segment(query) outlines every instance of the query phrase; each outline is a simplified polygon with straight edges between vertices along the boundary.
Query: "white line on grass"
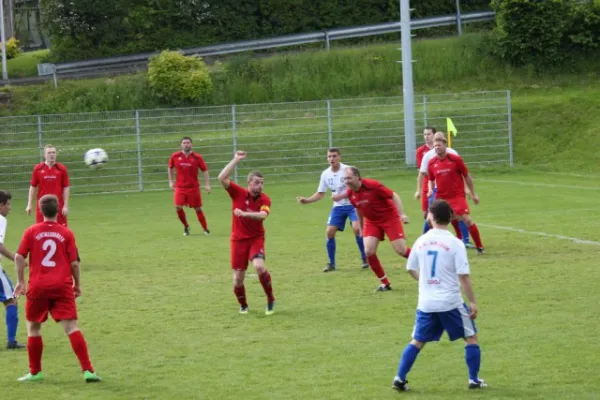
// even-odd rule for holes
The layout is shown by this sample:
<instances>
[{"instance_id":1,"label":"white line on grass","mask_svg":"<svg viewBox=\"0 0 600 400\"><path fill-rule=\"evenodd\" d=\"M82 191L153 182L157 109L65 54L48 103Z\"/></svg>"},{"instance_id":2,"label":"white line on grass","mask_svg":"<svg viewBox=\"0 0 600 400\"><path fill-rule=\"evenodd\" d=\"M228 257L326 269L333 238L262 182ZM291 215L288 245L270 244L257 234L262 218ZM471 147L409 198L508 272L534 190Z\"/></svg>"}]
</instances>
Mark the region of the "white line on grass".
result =
<instances>
[{"instance_id":1,"label":"white line on grass","mask_svg":"<svg viewBox=\"0 0 600 400\"><path fill-rule=\"evenodd\" d=\"M533 231L529 231L522 229L496 225L477 223L477 225L489 228L504 230L526 234L533 235L555 238L563 240L568 240L580 244L586 244L591 245L600 246L600 242L583 239L578 238L552 234L544 232Z\"/></svg>"},{"instance_id":2,"label":"white line on grass","mask_svg":"<svg viewBox=\"0 0 600 400\"><path fill-rule=\"evenodd\" d=\"M590 187L570 185L564 185L550 184L534 182L525 182L517 181L501 180L487 179L477 179L476 182L478 181L494 183L499 183L515 185L526 186L534 186L556 188L563 188L581 190L600 190L600 187Z\"/></svg>"}]
</instances>

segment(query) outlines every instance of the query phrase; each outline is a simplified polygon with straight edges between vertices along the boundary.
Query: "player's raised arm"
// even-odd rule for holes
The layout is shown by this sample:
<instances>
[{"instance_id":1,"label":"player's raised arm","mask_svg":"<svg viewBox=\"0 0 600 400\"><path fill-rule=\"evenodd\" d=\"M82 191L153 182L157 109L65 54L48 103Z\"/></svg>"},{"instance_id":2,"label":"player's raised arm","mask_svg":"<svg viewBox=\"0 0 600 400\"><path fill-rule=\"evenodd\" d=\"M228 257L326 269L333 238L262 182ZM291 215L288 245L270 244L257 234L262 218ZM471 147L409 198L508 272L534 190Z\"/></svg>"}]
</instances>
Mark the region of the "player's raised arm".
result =
<instances>
[{"instance_id":1,"label":"player's raised arm","mask_svg":"<svg viewBox=\"0 0 600 400\"><path fill-rule=\"evenodd\" d=\"M315 192L313 195L307 198L305 197L296 197L296 200L301 204L308 204L316 202L324 198L325 194L324 192Z\"/></svg>"},{"instance_id":2,"label":"player's raised arm","mask_svg":"<svg viewBox=\"0 0 600 400\"><path fill-rule=\"evenodd\" d=\"M237 165L247 156L246 152L242 151L237 151L234 157L223 169L218 176L219 181L225 189L229 188L231 181L229 177L234 170Z\"/></svg>"}]
</instances>

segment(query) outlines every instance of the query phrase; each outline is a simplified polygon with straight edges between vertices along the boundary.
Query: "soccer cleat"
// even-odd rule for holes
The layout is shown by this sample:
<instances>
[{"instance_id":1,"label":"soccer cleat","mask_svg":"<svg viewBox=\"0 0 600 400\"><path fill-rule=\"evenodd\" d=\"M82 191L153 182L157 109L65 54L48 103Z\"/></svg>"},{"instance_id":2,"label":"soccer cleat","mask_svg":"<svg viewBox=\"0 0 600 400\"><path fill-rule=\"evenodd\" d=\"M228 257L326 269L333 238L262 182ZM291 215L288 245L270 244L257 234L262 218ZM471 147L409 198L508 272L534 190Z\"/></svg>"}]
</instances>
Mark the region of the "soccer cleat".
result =
<instances>
[{"instance_id":1,"label":"soccer cleat","mask_svg":"<svg viewBox=\"0 0 600 400\"><path fill-rule=\"evenodd\" d=\"M485 251L483 247L481 248L477 248L477 255L482 255L486 252Z\"/></svg>"},{"instance_id":2,"label":"soccer cleat","mask_svg":"<svg viewBox=\"0 0 600 400\"><path fill-rule=\"evenodd\" d=\"M91 372L86 370L85 372L84 370L84 379L86 383L93 383L102 381L102 380L95 372Z\"/></svg>"},{"instance_id":3,"label":"soccer cleat","mask_svg":"<svg viewBox=\"0 0 600 400\"><path fill-rule=\"evenodd\" d=\"M241 314L248 314L249 310L247 305L245 306L241 306L239 312Z\"/></svg>"},{"instance_id":4,"label":"soccer cleat","mask_svg":"<svg viewBox=\"0 0 600 400\"><path fill-rule=\"evenodd\" d=\"M376 288L375 292L378 292L391 291L392 289L391 285L388 285L382 284Z\"/></svg>"},{"instance_id":5,"label":"soccer cleat","mask_svg":"<svg viewBox=\"0 0 600 400\"><path fill-rule=\"evenodd\" d=\"M19 343L15 340L16 341L12 341L8 342L6 348L10 350L26 348L26 345Z\"/></svg>"},{"instance_id":6,"label":"soccer cleat","mask_svg":"<svg viewBox=\"0 0 600 400\"><path fill-rule=\"evenodd\" d=\"M323 268L323 272L331 272L336 271L336 266L329 263L327 263L327 265Z\"/></svg>"},{"instance_id":7,"label":"soccer cleat","mask_svg":"<svg viewBox=\"0 0 600 400\"><path fill-rule=\"evenodd\" d=\"M369 267L369 265L366 259L363 259L362 262L362 269L368 269Z\"/></svg>"},{"instance_id":8,"label":"soccer cleat","mask_svg":"<svg viewBox=\"0 0 600 400\"><path fill-rule=\"evenodd\" d=\"M485 388L488 386L482 379L478 379L478 381L469 380L469 384L468 388L471 389L480 389Z\"/></svg>"},{"instance_id":9,"label":"soccer cleat","mask_svg":"<svg viewBox=\"0 0 600 400\"><path fill-rule=\"evenodd\" d=\"M184 228L184 234L182 235L186 236L189 236L190 234L190 228L189 226Z\"/></svg>"},{"instance_id":10,"label":"soccer cleat","mask_svg":"<svg viewBox=\"0 0 600 400\"><path fill-rule=\"evenodd\" d=\"M408 385L407 386L408 381L403 381L398 378L395 378L392 385L392 388L398 391L409 391L410 389Z\"/></svg>"},{"instance_id":11,"label":"soccer cleat","mask_svg":"<svg viewBox=\"0 0 600 400\"><path fill-rule=\"evenodd\" d=\"M207 231L206 229L204 233L207 237L208 236L212 233L209 232L211 231L207 229Z\"/></svg>"},{"instance_id":12,"label":"soccer cleat","mask_svg":"<svg viewBox=\"0 0 600 400\"><path fill-rule=\"evenodd\" d=\"M28 373L24 376L20 378L17 379L17 381L22 382L40 382L44 380L44 377L41 371L34 375L30 373Z\"/></svg>"},{"instance_id":13,"label":"soccer cleat","mask_svg":"<svg viewBox=\"0 0 600 400\"><path fill-rule=\"evenodd\" d=\"M265 310L265 315L273 315L274 313L274 302L268 302L268 303Z\"/></svg>"},{"instance_id":14,"label":"soccer cleat","mask_svg":"<svg viewBox=\"0 0 600 400\"><path fill-rule=\"evenodd\" d=\"M476 247L472 243L468 242L464 242L465 248L470 249L475 249Z\"/></svg>"}]
</instances>

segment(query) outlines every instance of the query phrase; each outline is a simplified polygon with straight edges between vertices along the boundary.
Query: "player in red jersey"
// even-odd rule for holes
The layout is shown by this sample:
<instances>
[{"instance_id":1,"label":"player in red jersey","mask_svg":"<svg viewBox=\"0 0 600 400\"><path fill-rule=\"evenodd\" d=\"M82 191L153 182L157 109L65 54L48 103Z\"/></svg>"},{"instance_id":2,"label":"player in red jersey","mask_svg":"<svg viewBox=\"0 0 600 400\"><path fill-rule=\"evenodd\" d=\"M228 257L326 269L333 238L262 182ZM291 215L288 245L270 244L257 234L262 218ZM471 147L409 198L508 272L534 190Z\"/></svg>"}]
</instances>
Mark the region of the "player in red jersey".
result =
<instances>
[{"instance_id":1,"label":"player in red jersey","mask_svg":"<svg viewBox=\"0 0 600 400\"><path fill-rule=\"evenodd\" d=\"M41 365L43 346L41 327L48 317L49 313L56 322L60 322L69 338L72 347L80 363L86 382L97 382L101 380L95 372L91 364L85 339L77 324L77 312L75 298L81 296L80 271L74 234L65 226L57 222L60 200L54 195L44 195L38 203L45 220L28 228L24 233L15 257L15 263L18 280L14 290L15 297L26 294L25 314L26 314L28 337L29 373L17 380L22 382L31 381L40 381L44 379ZM27 256L29 256L29 286L26 290L24 274Z\"/></svg>"},{"instance_id":2,"label":"player in red jersey","mask_svg":"<svg viewBox=\"0 0 600 400\"><path fill-rule=\"evenodd\" d=\"M240 314L248 314L248 305L245 292L244 279L249 262L252 262L256 271L261 284L267 297L266 315L273 315L275 298L274 299L271 277L265 266L265 252L264 248L265 234L263 223L270 213L271 199L262 192L264 179L260 172L254 171L249 173L247 181L247 188L243 188L230 180L229 176L238 164L246 157L246 153L242 151L237 151L234 157L218 175L218 179L227 191L232 200L232 231L230 239L231 253L231 267L233 271L233 291L240 305Z\"/></svg>"},{"instance_id":3,"label":"player in red jersey","mask_svg":"<svg viewBox=\"0 0 600 400\"><path fill-rule=\"evenodd\" d=\"M481 241L480 234L477 226L470 217L468 204L465 191L465 183L470 193L473 201L476 206L479 202L479 197L476 195L472 178L464 162L460 156L456 154L450 154L447 150L447 141L443 132L436 132L434 139L434 148L437 156L431 159L428 164L429 191L428 195L433 195L434 181L437 188L436 199L442 199L447 201L452 207L454 214L454 218L464 222L467 226L477 249L477 254L483 254L484 247Z\"/></svg>"},{"instance_id":4,"label":"player in red jersey","mask_svg":"<svg viewBox=\"0 0 600 400\"><path fill-rule=\"evenodd\" d=\"M198 170L203 171L206 193L210 194L211 190L209 172L203 157L198 153L192 151L192 142L191 138L186 136L181 139L181 150L172 154L168 166L169 187L175 191L174 196L174 202L177 214L184 227L184 236L188 236L190 231L185 212L183 209L184 205L195 209L198 220L203 228L206 235L210 234L205 216L202 209L202 202L198 177ZM173 171L176 170L176 182L173 182Z\"/></svg>"},{"instance_id":5,"label":"player in red jersey","mask_svg":"<svg viewBox=\"0 0 600 400\"><path fill-rule=\"evenodd\" d=\"M419 171L417 178L417 188L414 197L421 200L421 207L425 220L424 232L430 228L426 220L429 206L429 200L427 195L428 191L428 185L424 178L424 174ZM427 152L433 148L433 137L437 130L433 127L425 127L423 133L425 143L416 150L416 167L419 169L424 156Z\"/></svg>"},{"instance_id":6,"label":"player in red jersey","mask_svg":"<svg viewBox=\"0 0 600 400\"><path fill-rule=\"evenodd\" d=\"M365 251L369 265L381 282L376 291L386 291L391 290L391 285L376 254L379 242L384 240L384 234L388 237L394 250L403 257L408 258L410 251L405 242L405 236L402 223L408 223L408 218L404 212L400 197L394 192L376 180L368 179L362 179L358 167L346 167L344 177L347 188L346 194L352 205L356 208L363 233Z\"/></svg>"},{"instance_id":7,"label":"player in red jersey","mask_svg":"<svg viewBox=\"0 0 600 400\"><path fill-rule=\"evenodd\" d=\"M49 144L44 147L44 157L45 161L38 164L34 167L31 179L26 214L31 215L32 207L35 198L36 223L41 223L44 219L39 207L39 201L44 195L51 194L58 197L60 210L57 218L57 222L62 225L67 226L67 217L69 209L70 187L68 170L63 164L56 162L57 154L56 148L53 145Z\"/></svg>"}]
</instances>

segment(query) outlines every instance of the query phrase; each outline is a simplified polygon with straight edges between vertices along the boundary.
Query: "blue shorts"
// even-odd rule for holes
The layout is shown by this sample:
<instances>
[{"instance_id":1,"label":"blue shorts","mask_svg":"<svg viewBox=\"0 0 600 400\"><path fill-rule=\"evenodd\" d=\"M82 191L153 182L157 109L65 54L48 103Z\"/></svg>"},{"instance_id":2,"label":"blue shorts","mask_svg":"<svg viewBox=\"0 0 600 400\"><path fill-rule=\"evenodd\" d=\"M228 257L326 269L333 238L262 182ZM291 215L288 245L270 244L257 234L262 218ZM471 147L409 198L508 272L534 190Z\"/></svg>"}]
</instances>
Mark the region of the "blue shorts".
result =
<instances>
[{"instance_id":1,"label":"blue shorts","mask_svg":"<svg viewBox=\"0 0 600 400\"><path fill-rule=\"evenodd\" d=\"M332 208L327 222L327 226L336 226L338 230L343 231L345 227L347 217L351 222L358 221L358 219L355 208L351 205L347 205L345 206L337 206Z\"/></svg>"},{"instance_id":2,"label":"blue shorts","mask_svg":"<svg viewBox=\"0 0 600 400\"><path fill-rule=\"evenodd\" d=\"M14 290L12 283L5 271L0 271L0 302L5 302L13 298L13 294Z\"/></svg>"},{"instance_id":3,"label":"blue shorts","mask_svg":"<svg viewBox=\"0 0 600 400\"><path fill-rule=\"evenodd\" d=\"M476 335L477 331L474 321L469 318L469 309L465 303L461 307L445 312L440 312L426 313L419 310L416 311L416 320L412 336L414 340L425 343L440 340L444 330L448 333L449 338L451 341Z\"/></svg>"},{"instance_id":4,"label":"blue shorts","mask_svg":"<svg viewBox=\"0 0 600 400\"><path fill-rule=\"evenodd\" d=\"M437 193L437 188L435 188L433 189L433 193L428 199L428 206L430 206L433 201L434 201Z\"/></svg>"}]
</instances>

